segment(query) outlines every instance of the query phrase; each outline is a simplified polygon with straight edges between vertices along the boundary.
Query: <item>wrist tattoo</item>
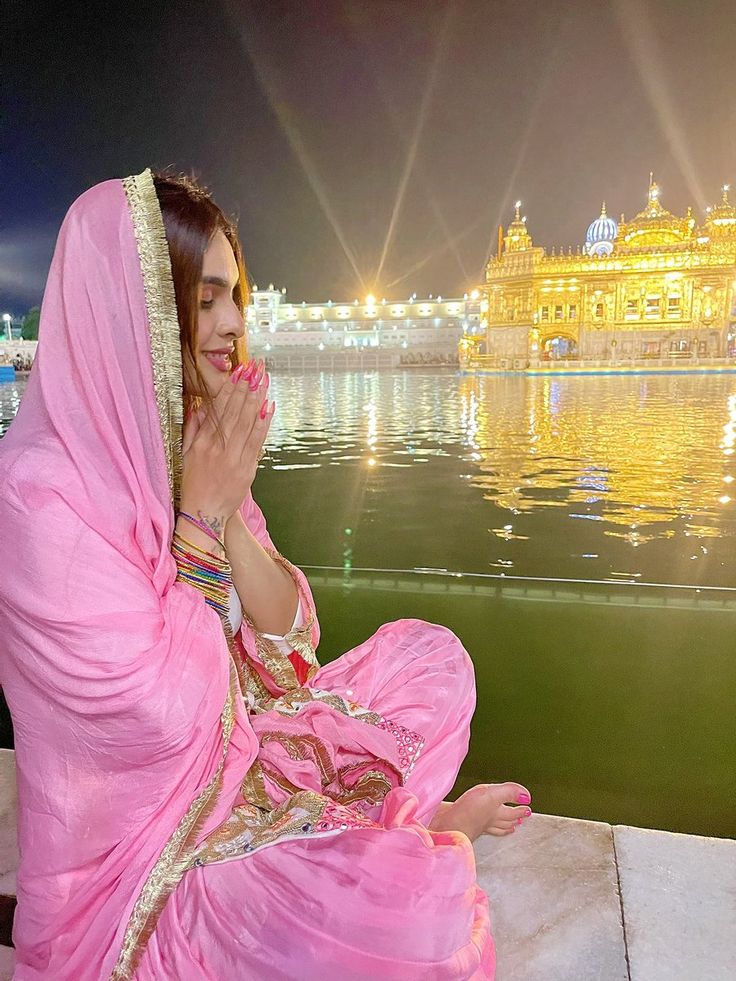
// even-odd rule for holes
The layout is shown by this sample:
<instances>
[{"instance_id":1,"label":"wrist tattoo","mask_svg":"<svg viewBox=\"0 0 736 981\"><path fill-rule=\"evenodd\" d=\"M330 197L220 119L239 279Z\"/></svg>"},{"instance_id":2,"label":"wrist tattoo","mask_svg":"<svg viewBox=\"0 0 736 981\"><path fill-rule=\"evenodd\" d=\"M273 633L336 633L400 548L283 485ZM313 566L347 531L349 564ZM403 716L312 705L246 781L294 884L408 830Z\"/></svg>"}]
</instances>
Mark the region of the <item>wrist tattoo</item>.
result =
<instances>
[{"instance_id":1,"label":"wrist tattoo","mask_svg":"<svg viewBox=\"0 0 736 981\"><path fill-rule=\"evenodd\" d=\"M224 530L224 521L219 517L206 515L199 511L197 513L198 518L206 525L217 539L221 540Z\"/></svg>"}]
</instances>

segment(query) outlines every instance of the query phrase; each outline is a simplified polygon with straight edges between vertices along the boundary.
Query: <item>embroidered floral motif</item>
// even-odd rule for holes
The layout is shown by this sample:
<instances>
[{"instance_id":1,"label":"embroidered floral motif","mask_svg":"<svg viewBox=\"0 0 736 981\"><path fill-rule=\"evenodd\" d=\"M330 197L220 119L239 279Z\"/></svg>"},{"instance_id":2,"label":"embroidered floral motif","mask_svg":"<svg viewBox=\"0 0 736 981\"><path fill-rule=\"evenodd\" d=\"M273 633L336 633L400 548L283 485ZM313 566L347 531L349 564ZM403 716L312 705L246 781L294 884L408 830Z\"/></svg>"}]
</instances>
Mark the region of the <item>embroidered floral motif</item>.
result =
<instances>
[{"instance_id":1,"label":"embroidered floral motif","mask_svg":"<svg viewBox=\"0 0 736 981\"><path fill-rule=\"evenodd\" d=\"M400 766L405 780L414 767L418 757L425 744L425 739L417 733L389 719L383 719L378 723L378 727L394 735L398 747Z\"/></svg>"},{"instance_id":2,"label":"embroidered floral motif","mask_svg":"<svg viewBox=\"0 0 736 981\"><path fill-rule=\"evenodd\" d=\"M379 826L364 815L337 804L320 795L307 791L300 791L289 798L286 802L270 811L264 811L250 804L235 807L224 823L206 839L190 860L190 868L240 859L277 842L309 837L318 837L357 828L378 828Z\"/></svg>"},{"instance_id":3,"label":"embroidered floral motif","mask_svg":"<svg viewBox=\"0 0 736 981\"><path fill-rule=\"evenodd\" d=\"M313 702L321 702L328 705L335 710L346 716L357 719L368 724L377 725L382 721L382 717L376 713L335 693L315 688L298 688L288 692L264 705L263 711L274 711L284 715L293 715L299 712L304 706Z\"/></svg>"}]
</instances>

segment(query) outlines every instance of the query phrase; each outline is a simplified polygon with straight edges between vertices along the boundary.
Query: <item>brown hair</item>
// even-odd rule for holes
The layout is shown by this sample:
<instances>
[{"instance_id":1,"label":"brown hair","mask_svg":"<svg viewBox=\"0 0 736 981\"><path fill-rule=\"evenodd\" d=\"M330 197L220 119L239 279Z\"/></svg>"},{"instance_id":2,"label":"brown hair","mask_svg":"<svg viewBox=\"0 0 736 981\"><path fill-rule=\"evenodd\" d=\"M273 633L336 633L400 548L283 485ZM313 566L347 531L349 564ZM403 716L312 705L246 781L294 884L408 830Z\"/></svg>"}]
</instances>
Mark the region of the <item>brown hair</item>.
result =
<instances>
[{"instance_id":1,"label":"brown hair","mask_svg":"<svg viewBox=\"0 0 736 981\"><path fill-rule=\"evenodd\" d=\"M207 388L196 362L199 284L201 280L204 254L216 232L222 230L231 245L239 272L239 280L234 291L234 298L244 317L249 297L247 277L242 251L234 224L213 201L208 191L194 178L168 171L156 171L154 175L154 185L161 208L170 255L180 331L184 380L184 402L187 410L198 397L208 401ZM247 343L244 337L235 342L231 363L233 368L247 361Z\"/></svg>"}]
</instances>

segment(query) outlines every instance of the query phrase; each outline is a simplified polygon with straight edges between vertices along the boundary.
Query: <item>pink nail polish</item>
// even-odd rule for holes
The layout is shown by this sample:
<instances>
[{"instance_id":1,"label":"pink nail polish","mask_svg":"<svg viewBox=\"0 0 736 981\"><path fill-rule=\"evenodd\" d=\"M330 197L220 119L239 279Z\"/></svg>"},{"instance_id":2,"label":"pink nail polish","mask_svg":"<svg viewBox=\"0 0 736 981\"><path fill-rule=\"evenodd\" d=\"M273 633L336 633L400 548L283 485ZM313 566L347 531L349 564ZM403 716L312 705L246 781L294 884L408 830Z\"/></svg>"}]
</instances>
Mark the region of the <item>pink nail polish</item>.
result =
<instances>
[{"instance_id":1,"label":"pink nail polish","mask_svg":"<svg viewBox=\"0 0 736 981\"><path fill-rule=\"evenodd\" d=\"M525 804L531 804L531 796L525 793L520 793L518 797L518 803Z\"/></svg>"},{"instance_id":2,"label":"pink nail polish","mask_svg":"<svg viewBox=\"0 0 736 981\"><path fill-rule=\"evenodd\" d=\"M526 819L532 815L532 810L529 808L527 808L525 814Z\"/></svg>"},{"instance_id":3,"label":"pink nail polish","mask_svg":"<svg viewBox=\"0 0 736 981\"><path fill-rule=\"evenodd\" d=\"M267 412L268 401L264 399L264 401L259 412L260 419L263 420L266 418Z\"/></svg>"},{"instance_id":4,"label":"pink nail polish","mask_svg":"<svg viewBox=\"0 0 736 981\"><path fill-rule=\"evenodd\" d=\"M252 361L244 368L242 377L247 380L251 378L255 370L255 363Z\"/></svg>"},{"instance_id":5,"label":"pink nail polish","mask_svg":"<svg viewBox=\"0 0 736 981\"><path fill-rule=\"evenodd\" d=\"M236 384L240 379L243 373L243 367L244 366L240 365L235 368L231 374L230 379L233 384Z\"/></svg>"}]
</instances>

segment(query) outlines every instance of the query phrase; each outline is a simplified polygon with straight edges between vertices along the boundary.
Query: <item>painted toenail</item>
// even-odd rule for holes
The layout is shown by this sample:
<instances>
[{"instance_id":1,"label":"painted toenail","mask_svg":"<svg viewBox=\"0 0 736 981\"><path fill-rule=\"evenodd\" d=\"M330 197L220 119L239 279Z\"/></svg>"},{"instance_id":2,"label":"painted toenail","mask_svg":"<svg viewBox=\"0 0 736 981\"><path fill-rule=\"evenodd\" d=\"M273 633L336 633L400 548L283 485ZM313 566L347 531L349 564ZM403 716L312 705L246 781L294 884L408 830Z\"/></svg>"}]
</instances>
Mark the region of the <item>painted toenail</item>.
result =
<instances>
[{"instance_id":1,"label":"painted toenail","mask_svg":"<svg viewBox=\"0 0 736 981\"><path fill-rule=\"evenodd\" d=\"M531 796L525 793L520 793L518 797L518 802L522 804L531 804Z\"/></svg>"},{"instance_id":2,"label":"painted toenail","mask_svg":"<svg viewBox=\"0 0 736 981\"><path fill-rule=\"evenodd\" d=\"M525 817L529 818L532 814L532 812L530 808L527 808L525 812Z\"/></svg>"}]
</instances>

